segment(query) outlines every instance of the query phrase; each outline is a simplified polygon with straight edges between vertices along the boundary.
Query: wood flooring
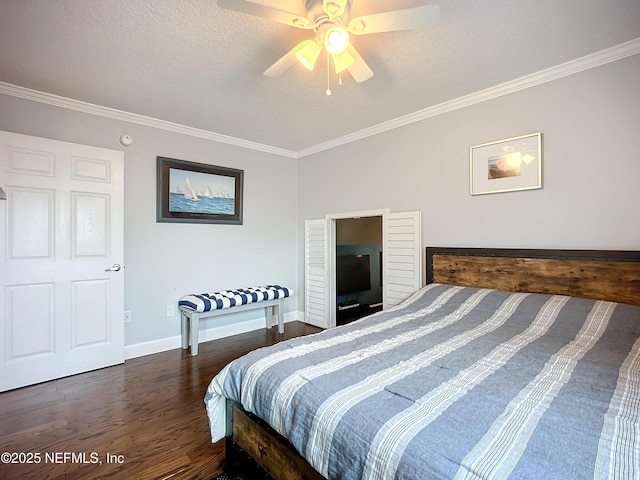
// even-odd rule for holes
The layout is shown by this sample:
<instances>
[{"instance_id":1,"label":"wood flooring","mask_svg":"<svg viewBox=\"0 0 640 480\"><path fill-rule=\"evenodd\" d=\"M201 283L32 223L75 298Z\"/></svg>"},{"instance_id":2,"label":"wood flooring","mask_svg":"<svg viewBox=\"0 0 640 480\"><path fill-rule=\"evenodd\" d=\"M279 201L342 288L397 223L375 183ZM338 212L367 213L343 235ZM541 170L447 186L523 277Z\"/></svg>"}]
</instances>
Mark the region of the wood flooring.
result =
<instances>
[{"instance_id":1,"label":"wood flooring","mask_svg":"<svg viewBox=\"0 0 640 480\"><path fill-rule=\"evenodd\" d=\"M277 328L264 329L200 344L198 357L191 357L187 350L178 349L129 360L120 365L15 390L0 394L0 453L13 454L9 460L24 463L6 463L5 454L0 462L0 480L42 480L109 479L114 480L209 479L223 471L225 453L224 442L211 443L203 400L209 382L228 362L254 349L286 339L317 332L318 328L299 322L286 323L284 334L278 334Z\"/></svg>"}]
</instances>

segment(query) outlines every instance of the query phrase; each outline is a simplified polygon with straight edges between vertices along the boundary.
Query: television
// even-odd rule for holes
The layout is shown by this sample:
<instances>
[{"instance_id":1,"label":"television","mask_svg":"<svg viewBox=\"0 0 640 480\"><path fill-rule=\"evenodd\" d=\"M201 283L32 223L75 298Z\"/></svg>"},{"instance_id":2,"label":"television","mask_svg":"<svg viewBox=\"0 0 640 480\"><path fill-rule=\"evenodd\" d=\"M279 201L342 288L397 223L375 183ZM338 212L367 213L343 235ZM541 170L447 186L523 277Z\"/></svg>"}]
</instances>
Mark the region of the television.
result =
<instances>
[{"instance_id":1,"label":"television","mask_svg":"<svg viewBox=\"0 0 640 480\"><path fill-rule=\"evenodd\" d=\"M341 255L337 257L336 264L336 279L337 287L336 292L337 296L343 296L355 293L371 290L370 258L368 254L358 254L356 255Z\"/></svg>"}]
</instances>

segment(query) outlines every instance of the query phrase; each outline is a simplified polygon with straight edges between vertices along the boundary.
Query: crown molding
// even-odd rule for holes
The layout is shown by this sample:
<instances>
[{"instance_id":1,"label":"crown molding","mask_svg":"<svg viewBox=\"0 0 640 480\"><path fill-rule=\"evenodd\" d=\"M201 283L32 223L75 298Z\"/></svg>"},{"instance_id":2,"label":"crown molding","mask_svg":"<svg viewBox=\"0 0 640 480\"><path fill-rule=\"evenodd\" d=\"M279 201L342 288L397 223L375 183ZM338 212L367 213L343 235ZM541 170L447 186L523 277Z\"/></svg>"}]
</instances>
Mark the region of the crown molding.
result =
<instances>
[{"instance_id":1,"label":"crown molding","mask_svg":"<svg viewBox=\"0 0 640 480\"><path fill-rule=\"evenodd\" d=\"M213 141L292 158L297 158L297 153L294 151L224 135L155 118L115 109L85 102L6 83L0 81L0 93L41 103L89 114L168 131Z\"/></svg>"},{"instance_id":2,"label":"crown molding","mask_svg":"<svg viewBox=\"0 0 640 480\"><path fill-rule=\"evenodd\" d=\"M526 89L587 70L640 53L640 37L598 52L507 82L403 116L302 150L297 152L297 158L300 158L401 127L502 96Z\"/></svg>"},{"instance_id":3,"label":"crown molding","mask_svg":"<svg viewBox=\"0 0 640 480\"><path fill-rule=\"evenodd\" d=\"M411 113L338 138L297 151L290 150L250 141L146 116L89 103L6 83L0 81L0 93L41 103L172 132L281 156L297 159L427 119L529 88L609 63L640 53L640 37L632 40L568 62L446 102Z\"/></svg>"}]
</instances>

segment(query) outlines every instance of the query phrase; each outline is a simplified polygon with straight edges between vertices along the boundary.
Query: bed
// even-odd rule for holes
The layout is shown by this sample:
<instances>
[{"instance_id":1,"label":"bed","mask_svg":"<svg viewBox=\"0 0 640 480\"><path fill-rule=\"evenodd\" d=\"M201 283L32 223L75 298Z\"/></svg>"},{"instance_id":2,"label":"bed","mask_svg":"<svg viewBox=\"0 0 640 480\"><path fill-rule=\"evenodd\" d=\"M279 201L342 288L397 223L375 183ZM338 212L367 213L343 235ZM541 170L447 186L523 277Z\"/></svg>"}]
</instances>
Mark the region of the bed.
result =
<instances>
[{"instance_id":1,"label":"bed","mask_svg":"<svg viewBox=\"0 0 640 480\"><path fill-rule=\"evenodd\" d=\"M227 365L210 383L205 399L213 441L227 436L227 456L237 453L251 457L274 478L386 479L603 478L640 478L640 252L616 251L426 248L427 285L399 305L344 326L259 349Z\"/></svg>"}]
</instances>

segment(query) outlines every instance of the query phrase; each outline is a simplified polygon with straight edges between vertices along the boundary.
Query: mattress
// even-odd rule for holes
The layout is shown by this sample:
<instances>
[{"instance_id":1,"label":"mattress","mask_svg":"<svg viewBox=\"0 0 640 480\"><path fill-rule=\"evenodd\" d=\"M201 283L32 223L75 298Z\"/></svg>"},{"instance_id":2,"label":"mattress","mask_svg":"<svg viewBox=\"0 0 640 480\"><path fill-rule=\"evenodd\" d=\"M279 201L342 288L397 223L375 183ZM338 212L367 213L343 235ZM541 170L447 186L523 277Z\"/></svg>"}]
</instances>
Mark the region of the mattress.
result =
<instances>
[{"instance_id":1,"label":"mattress","mask_svg":"<svg viewBox=\"0 0 640 480\"><path fill-rule=\"evenodd\" d=\"M432 284L418 291L402 304L353 323L253 351L227 365L210 383L205 398L213 441L225 436L224 405L227 397L238 402L247 410L262 418L287 439L310 464L327 479L531 479L640 478L640 307L564 296L520 293Z\"/></svg>"}]
</instances>

